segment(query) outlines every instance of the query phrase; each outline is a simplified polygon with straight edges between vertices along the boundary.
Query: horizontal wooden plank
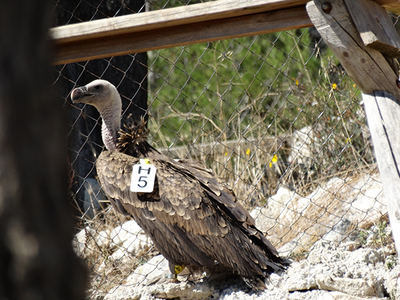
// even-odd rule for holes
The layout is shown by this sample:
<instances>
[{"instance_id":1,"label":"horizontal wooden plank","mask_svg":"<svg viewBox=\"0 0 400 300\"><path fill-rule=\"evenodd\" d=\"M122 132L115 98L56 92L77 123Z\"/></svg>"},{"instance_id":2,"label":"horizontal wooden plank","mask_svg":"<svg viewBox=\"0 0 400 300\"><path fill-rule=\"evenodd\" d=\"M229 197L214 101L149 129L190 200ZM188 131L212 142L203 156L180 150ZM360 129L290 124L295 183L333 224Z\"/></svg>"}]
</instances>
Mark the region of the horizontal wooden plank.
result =
<instances>
[{"instance_id":1,"label":"horizontal wooden plank","mask_svg":"<svg viewBox=\"0 0 400 300\"><path fill-rule=\"evenodd\" d=\"M215 1L160 10L122 16L91 21L57 27L50 30L51 37L57 42L65 42L73 40L78 40L101 36L104 37L116 34L120 34L151 30L166 27L204 21L209 21L213 20L265 12L287 8L304 5L309 1L307 0L250 0L244 1L228 0ZM400 9L400 0L376 0L374 1L388 9Z\"/></svg>"},{"instance_id":2,"label":"horizontal wooden plank","mask_svg":"<svg viewBox=\"0 0 400 300\"><path fill-rule=\"evenodd\" d=\"M182 25L146 31L115 35L104 38L103 37L85 40L81 40L55 45L56 53L56 63L61 64L127 54L178 46L209 41L253 35L262 34L308 26L312 26L304 7L295 8L232 18L194 23L189 26Z\"/></svg>"},{"instance_id":3,"label":"horizontal wooden plank","mask_svg":"<svg viewBox=\"0 0 400 300\"><path fill-rule=\"evenodd\" d=\"M126 54L201 42L280 31L311 26L311 23L305 11L305 5L309 0L221 0L173 8L103 19L56 27L50 30L50 35L54 42L56 51L55 64L61 64ZM392 9L400 7L400 0L375 0L376 2Z\"/></svg>"},{"instance_id":4,"label":"horizontal wooden plank","mask_svg":"<svg viewBox=\"0 0 400 300\"><path fill-rule=\"evenodd\" d=\"M308 1L302 0L248 0L244 1L230 0L215 1L184 6L160 10L103 19L62 26L51 29L50 33L56 43L100 37L105 37L119 34L123 34L169 27L206 21L210 21L253 14L303 5Z\"/></svg>"}]
</instances>

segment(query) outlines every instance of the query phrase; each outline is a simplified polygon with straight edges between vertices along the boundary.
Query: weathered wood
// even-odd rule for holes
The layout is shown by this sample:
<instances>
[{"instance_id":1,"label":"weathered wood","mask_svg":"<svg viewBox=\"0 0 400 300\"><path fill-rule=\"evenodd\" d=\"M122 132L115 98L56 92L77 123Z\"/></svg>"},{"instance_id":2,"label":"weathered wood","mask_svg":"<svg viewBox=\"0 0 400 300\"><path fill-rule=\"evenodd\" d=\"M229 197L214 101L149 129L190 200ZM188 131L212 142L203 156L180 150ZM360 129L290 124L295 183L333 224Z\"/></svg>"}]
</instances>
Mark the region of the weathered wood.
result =
<instances>
[{"instance_id":1,"label":"weathered wood","mask_svg":"<svg viewBox=\"0 0 400 300\"><path fill-rule=\"evenodd\" d=\"M184 6L123 16L103 19L86 22L54 28L50 31L51 35L56 42L66 42L74 40L84 40L99 37L103 38L120 34L124 34L136 32L143 32L156 29L196 23L206 21L213 21L215 20L254 14L303 5L305 4L305 0L271 0L267 1L263 0L240 1L234 0L215 1Z\"/></svg>"},{"instance_id":2,"label":"weathered wood","mask_svg":"<svg viewBox=\"0 0 400 300\"><path fill-rule=\"evenodd\" d=\"M396 85L397 76L382 54L376 50L365 46L361 39L359 34L355 27L347 10L343 0L334 0L328 1L316 0L307 3L307 10L311 20L325 41L337 56L348 73L361 89L365 93L369 94L375 91L384 90L391 93L398 98L400 97L400 90ZM367 17L362 9L356 12L366 19Z\"/></svg>"},{"instance_id":3,"label":"weathered wood","mask_svg":"<svg viewBox=\"0 0 400 300\"><path fill-rule=\"evenodd\" d=\"M385 196L387 203L390 221L396 247L398 253L400 253L400 137L399 133L400 123L400 103L389 94L384 92L377 92L373 95L363 94L363 100L375 153L381 179L383 183Z\"/></svg>"},{"instance_id":4,"label":"weathered wood","mask_svg":"<svg viewBox=\"0 0 400 300\"><path fill-rule=\"evenodd\" d=\"M364 45L371 47L389 56L400 56L400 38L392 22L391 18L383 7L371 0L360 0L356 1L352 0L345 0L346 4L354 22L356 27L359 32Z\"/></svg>"},{"instance_id":5,"label":"weathered wood","mask_svg":"<svg viewBox=\"0 0 400 300\"><path fill-rule=\"evenodd\" d=\"M75 24L56 27L50 30L50 34L56 42L87 39L97 37L105 37L120 34L151 30L174 26L234 17L278 10L294 7L303 6L307 3L307 0L250 0L244 1L228 0L215 1L148 12L117 17L97 20ZM377 3L391 9L400 8L400 0L376 0Z\"/></svg>"},{"instance_id":6,"label":"weathered wood","mask_svg":"<svg viewBox=\"0 0 400 300\"><path fill-rule=\"evenodd\" d=\"M348 4L348 8L355 11L351 14L358 20L371 18L370 4L365 1L358 1L357 5L346 0L333 0L329 1L315 0L307 4L307 10L312 21L321 35L339 59L344 67L364 92L363 99L374 148L375 154L384 188L385 197L387 201L390 221L398 253L400 253L400 136L397 131L400 126L400 114L399 89L396 84L397 77L380 52L365 46L352 22L344 1ZM371 28L377 26L371 22L380 20L373 18L370 23ZM388 92L392 93L396 96L391 96Z\"/></svg>"},{"instance_id":7,"label":"weathered wood","mask_svg":"<svg viewBox=\"0 0 400 300\"><path fill-rule=\"evenodd\" d=\"M230 18L199 22L188 25L181 25L150 30L144 32L135 30L131 33L117 34L111 36L64 42L56 40L56 64L62 64L80 61L152 50L185 45L202 42L267 33L278 31L304 27L311 25L308 17L303 7L297 7L289 9Z\"/></svg>"},{"instance_id":8,"label":"weathered wood","mask_svg":"<svg viewBox=\"0 0 400 300\"><path fill-rule=\"evenodd\" d=\"M50 30L50 34L55 44L56 50L56 57L55 64L61 64L113 56L190 44L207 41L267 33L311 26L311 23L304 9L307 0L248 0L244 1L230 0L215 1L161 10L104 19L57 27ZM387 8L400 11L400 0L374 0Z\"/></svg>"},{"instance_id":9,"label":"weathered wood","mask_svg":"<svg viewBox=\"0 0 400 300\"><path fill-rule=\"evenodd\" d=\"M385 8L385 9L390 11L394 13L400 14L400 0L375 0L375 2L376 2Z\"/></svg>"}]
</instances>

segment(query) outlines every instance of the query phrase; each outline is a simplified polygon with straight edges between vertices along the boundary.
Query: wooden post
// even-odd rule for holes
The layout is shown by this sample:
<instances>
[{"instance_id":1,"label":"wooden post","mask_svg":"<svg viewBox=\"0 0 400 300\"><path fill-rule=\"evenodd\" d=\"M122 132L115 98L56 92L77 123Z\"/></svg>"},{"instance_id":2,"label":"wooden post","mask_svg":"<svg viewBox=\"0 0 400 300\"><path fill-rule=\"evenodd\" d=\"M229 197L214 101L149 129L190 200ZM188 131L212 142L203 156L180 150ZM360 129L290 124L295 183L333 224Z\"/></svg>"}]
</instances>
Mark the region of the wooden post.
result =
<instances>
[{"instance_id":1,"label":"wooden post","mask_svg":"<svg viewBox=\"0 0 400 300\"><path fill-rule=\"evenodd\" d=\"M384 185L384 192L388 207L389 216L393 234L395 241L397 252L400 253L400 161L400 106L398 100L393 98L390 94L383 92L377 92L372 95L363 94L363 100L371 135L374 145L374 150L380 173L381 179Z\"/></svg>"},{"instance_id":2,"label":"wooden post","mask_svg":"<svg viewBox=\"0 0 400 300\"><path fill-rule=\"evenodd\" d=\"M368 0L349 1L347 0L346 3L354 23L365 46L373 48L381 52L386 55L400 57L400 40L396 30L392 22L392 18L389 16L384 8L375 2ZM362 15L358 12L363 10Z\"/></svg>"},{"instance_id":3,"label":"wooden post","mask_svg":"<svg viewBox=\"0 0 400 300\"><path fill-rule=\"evenodd\" d=\"M387 61L381 52L368 46L369 41L361 38L358 28L369 28L376 36L375 40L382 44L390 44L392 54L397 52L392 50L399 44L399 37L393 33L393 29L387 21L388 16L376 7L370 0L357 1L357 10L352 13L348 11L356 9L352 0L333 0L329 1L315 0L308 3L306 8L312 22L328 45L339 59L348 73L363 91L363 99L374 148L375 154L383 185L393 234L398 254L400 253L400 131L400 90L397 84L398 76ZM369 24L359 24L364 21ZM385 36L388 32L391 36Z\"/></svg>"}]
</instances>

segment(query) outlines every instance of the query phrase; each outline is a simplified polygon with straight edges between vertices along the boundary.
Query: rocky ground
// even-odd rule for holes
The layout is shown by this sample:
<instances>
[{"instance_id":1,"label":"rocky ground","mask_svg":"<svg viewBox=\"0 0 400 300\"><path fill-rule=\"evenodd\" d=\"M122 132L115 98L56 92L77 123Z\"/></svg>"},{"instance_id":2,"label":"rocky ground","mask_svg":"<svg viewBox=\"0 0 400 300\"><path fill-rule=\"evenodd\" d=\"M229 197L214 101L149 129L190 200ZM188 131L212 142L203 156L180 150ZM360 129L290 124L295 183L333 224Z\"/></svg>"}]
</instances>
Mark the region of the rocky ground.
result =
<instances>
[{"instance_id":1,"label":"rocky ground","mask_svg":"<svg viewBox=\"0 0 400 300\"><path fill-rule=\"evenodd\" d=\"M346 179L334 178L306 197L302 197L286 188L281 188L276 195L270 198L266 206L254 209L251 213L260 229L270 233L268 237L278 247L281 254L290 256L293 260L292 264L283 274L272 274L266 283L267 290L256 293L248 290L240 280L228 279L211 279L205 278L193 281L184 276L178 276L179 282L172 282L164 277L168 272L168 264L162 256L155 253L151 241L134 221L130 220L114 228L107 228L101 231L95 228L94 224L89 225L77 235L74 243L77 253L87 260L93 272L90 294L90 299L107 299L111 300L136 299L300 299L400 299L400 293L397 289L400 271L383 202L382 188L377 176L369 174Z\"/></svg>"},{"instance_id":2,"label":"rocky ground","mask_svg":"<svg viewBox=\"0 0 400 300\"><path fill-rule=\"evenodd\" d=\"M307 258L298 262L294 261L287 271L281 274L272 274L267 282L267 290L255 293L250 291L238 280L209 282L205 279L195 282L187 281L185 277L180 277L181 282L171 283L165 277L168 271L168 264L161 255L156 256L130 274L122 284L110 290L104 299L154 299L161 298L172 299L176 298L187 299L300 299L400 299L397 287L400 271L392 244L376 249L372 247L362 247L356 242L349 241L338 247L331 242L319 241L314 246Z\"/></svg>"}]
</instances>

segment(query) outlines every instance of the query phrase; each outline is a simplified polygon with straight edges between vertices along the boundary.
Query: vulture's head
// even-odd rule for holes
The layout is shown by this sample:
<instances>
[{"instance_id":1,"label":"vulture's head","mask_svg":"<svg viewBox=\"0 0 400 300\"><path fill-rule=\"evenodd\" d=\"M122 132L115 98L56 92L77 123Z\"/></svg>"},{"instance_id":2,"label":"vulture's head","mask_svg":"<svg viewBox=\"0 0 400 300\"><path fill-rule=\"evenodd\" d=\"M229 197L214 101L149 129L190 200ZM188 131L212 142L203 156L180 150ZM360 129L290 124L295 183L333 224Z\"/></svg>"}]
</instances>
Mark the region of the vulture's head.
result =
<instances>
[{"instance_id":1,"label":"vulture's head","mask_svg":"<svg viewBox=\"0 0 400 300\"><path fill-rule=\"evenodd\" d=\"M115 86L106 80L102 80L98 79L93 81L86 85L73 89L71 93L71 99L73 103L83 103L92 105L96 107L99 112L101 112L109 108L118 106L119 108L121 105L121 99L117 90Z\"/></svg>"},{"instance_id":2,"label":"vulture's head","mask_svg":"<svg viewBox=\"0 0 400 300\"><path fill-rule=\"evenodd\" d=\"M73 103L83 103L92 105L98 110L103 119L102 128L102 138L106 148L110 150L116 148L117 133L120 128L122 103L120 96L115 86L106 80L95 80L84 86L73 89L71 93L71 99Z\"/></svg>"}]
</instances>

